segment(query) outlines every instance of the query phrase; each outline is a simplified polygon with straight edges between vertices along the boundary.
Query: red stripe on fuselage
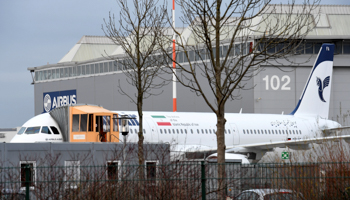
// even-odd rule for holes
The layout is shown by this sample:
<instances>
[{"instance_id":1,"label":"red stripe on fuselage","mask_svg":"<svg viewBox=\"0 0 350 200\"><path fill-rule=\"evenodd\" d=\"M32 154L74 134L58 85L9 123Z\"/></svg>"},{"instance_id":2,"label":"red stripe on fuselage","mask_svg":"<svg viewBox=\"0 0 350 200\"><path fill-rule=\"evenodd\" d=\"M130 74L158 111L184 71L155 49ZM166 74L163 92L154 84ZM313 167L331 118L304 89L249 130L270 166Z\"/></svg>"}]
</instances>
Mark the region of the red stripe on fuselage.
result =
<instances>
[{"instance_id":1,"label":"red stripe on fuselage","mask_svg":"<svg viewBox=\"0 0 350 200\"><path fill-rule=\"evenodd\" d=\"M171 123L169 122L157 122L158 126L171 126Z\"/></svg>"}]
</instances>

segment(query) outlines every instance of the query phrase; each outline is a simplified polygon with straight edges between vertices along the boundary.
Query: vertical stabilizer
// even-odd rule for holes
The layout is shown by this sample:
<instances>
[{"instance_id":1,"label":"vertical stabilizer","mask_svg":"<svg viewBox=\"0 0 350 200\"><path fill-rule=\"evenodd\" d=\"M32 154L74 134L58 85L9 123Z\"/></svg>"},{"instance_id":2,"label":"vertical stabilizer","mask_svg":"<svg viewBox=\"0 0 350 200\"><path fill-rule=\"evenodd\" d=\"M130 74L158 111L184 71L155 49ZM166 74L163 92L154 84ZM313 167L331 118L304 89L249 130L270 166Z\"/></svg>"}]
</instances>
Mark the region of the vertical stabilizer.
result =
<instances>
[{"instance_id":1,"label":"vertical stabilizer","mask_svg":"<svg viewBox=\"0 0 350 200\"><path fill-rule=\"evenodd\" d=\"M308 79L298 103L291 115L299 115L318 116L327 119L329 111L329 105L331 90L332 75L333 67L333 62L334 44L323 44L320 50L314 65L311 71Z\"/></svg>"}]
</instances>

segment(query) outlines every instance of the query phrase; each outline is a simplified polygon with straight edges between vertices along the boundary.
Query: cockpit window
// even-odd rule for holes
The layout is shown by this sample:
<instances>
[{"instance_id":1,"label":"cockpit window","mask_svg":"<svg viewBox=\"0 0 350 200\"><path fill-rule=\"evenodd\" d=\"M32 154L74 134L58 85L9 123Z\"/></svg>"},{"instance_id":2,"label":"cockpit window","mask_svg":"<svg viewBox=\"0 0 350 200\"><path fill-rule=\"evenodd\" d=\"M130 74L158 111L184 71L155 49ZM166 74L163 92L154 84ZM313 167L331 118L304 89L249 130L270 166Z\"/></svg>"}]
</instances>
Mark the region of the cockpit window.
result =
<instances>
[{"instance_id":1,"label":"cockpit window","mask_svg":"<svg viewBox=\"0 0 350 200\"><path fill-rule=\"evenodd\" d=\"M42 126L41 133L47 134L51 134L51 132L47 126L44 126L43 128Z\"/></svg>"},{"instance_id":2,"label":"cockpit window","mask_svg":"<svg viewBox=\"0 0 350 200\"><path fill-rule=\"evenodd\" d=\"M26 129L26 127L21 127L21 128L18 132L17 134L19 135L23 134Z\"/></svg>"},{"instance_id":3,"label":"cockpit window","mask_svg":"<svg viewBox=\"0 0 350 200\"><path fill-rule=\"evenodd\" d=\"M50 127L54 134L59 134L59 132L57 128L53 126Z\"/></svg>"},{"instance_id":4,"label":"cockpit window","mask_svg":"<svg viewBox=\"0 0 350 200\"><path fill-rule=\"evenodd\" d=\"M40 126L36 127L28 127L25 132L27 134L36 134L40 132Z\"/></svg>"}]
</instances>

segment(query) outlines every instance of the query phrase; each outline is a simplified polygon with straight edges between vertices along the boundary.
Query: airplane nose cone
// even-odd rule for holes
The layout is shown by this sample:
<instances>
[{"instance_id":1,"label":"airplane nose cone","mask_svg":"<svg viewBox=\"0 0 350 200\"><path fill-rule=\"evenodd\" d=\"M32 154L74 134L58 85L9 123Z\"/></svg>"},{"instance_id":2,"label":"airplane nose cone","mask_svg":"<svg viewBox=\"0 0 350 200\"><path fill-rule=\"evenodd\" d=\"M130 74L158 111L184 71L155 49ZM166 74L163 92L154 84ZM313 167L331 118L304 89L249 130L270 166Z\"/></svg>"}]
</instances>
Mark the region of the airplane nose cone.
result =
<instances>
[{"instance_id":1,"label":"airplane nose cone","mask_svg":"<svg viewBox=\"0 0 350 200\"><path fill-rule=\"evenodd\" d=\"M15 135L11 140L10 143L24 143L25 141L26 140L22 140L24 139L19 135Z\"/></svg>"}]
</instances>

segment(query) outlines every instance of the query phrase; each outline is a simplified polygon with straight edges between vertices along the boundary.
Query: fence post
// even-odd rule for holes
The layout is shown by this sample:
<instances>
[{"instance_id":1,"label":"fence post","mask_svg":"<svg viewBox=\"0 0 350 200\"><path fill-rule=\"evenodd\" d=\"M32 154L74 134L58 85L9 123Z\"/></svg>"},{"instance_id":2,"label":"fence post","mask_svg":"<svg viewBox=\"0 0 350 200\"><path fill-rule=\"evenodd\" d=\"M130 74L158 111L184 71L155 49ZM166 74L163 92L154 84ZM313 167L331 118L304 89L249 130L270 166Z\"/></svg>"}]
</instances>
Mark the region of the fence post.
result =
<instances>
[{"instance_id":1,"label":"fence post","mask_svg":"<svg viewBox=\"0 0 350 200\"><path fill-rule=\"evenodd\" d=\"M201 161L201 177L202 193L202 200L206 200L206 183L205 170L205 166L204 161Z\"/></svg>"},{"instance_id":2,"label":"fence post","mask_svg":"<svg viewBox=\"0 0 350 200\"><path fill-rule=\"evenodd\" d=\"M30 172L31 174L30 169L30 165L26 164L28 165L25 165L25 183L26 191L26 195L25 199L27 200L31 199L29 198L29 194L30 178Z\"/></svg>"}]
</instances>

